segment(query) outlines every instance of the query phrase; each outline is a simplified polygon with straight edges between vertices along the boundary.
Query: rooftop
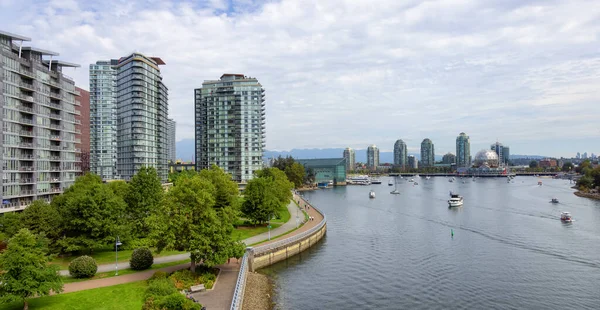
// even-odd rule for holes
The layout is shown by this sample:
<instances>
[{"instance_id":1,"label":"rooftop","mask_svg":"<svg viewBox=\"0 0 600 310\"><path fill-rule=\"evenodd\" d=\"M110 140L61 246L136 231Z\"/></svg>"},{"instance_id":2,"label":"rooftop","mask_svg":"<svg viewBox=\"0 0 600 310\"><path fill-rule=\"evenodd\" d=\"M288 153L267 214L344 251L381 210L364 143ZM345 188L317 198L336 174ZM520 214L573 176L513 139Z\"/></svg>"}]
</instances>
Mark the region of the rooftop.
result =
<instances>
[{"instance_id":1,"label":"rooftop","mask_svg":"<svg viewBox=\"0 0 600 310\"><path fill-rule=\"evenodd\" d=\"M320 159L296 159L296 163L297 162L305 166L307 165L310 166L328 166L345 165L345 158L324 158Z\"/></svg>"},{"instance_id":2,"label":"rooftop","mask_svg":"<svg viewBox=\"0 0 600 310\"><path fill-rule=\"evenodd\" d=\"M24 46L20 49L23 51L29 51L38 53L42 55L57 56L59 56L59 53L46 50L34 47L26 46Z\"/></svg>"},{"instance_id":3,"label":"rooftop","mask_svg":"<svg viewBox=\"0 0 600 310\"><path fill-rule=\"evenodd\" d=\"M3 36L8 37L13 40L27 41L31 41L31 38L19 35L4 31L0 30L0 36Z\"/></svg>"},{"instance_id":4,"label":"rooftop","mask_svg":"<svg viewBox=\"0 0 600 310\"><path fill-rule=\"evenodd\" d=\"M52 64L54 65L55 64L62 67L71 67L75 68L80 67L80 65L60 60L52 60ZM47 64L49 64L50 60L43 60L42 63Z\"/></svg>"}]
</instances>

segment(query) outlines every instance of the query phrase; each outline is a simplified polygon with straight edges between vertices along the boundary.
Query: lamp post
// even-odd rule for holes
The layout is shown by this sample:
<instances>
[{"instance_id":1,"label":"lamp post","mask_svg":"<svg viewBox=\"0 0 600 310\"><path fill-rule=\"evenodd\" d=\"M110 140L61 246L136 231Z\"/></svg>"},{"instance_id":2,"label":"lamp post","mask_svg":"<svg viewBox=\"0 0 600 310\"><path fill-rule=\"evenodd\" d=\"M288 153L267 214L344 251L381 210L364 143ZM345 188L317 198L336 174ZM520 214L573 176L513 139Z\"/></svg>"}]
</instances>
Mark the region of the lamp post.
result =
<instances>
[{"instance_id":1,"label":"lamp post","mask_svg":"<svg viewBox=\"0 0 600 310\"><path fill-rule=\"evenodd\" d=\"M296 219L297 229L299 226L299 217L298 212L299 214L299 207L300 209L299 205L296 210L297 211L296 214Z\"/></svg>"},{"instance_id":2,"label":"lamp post","mask_svg":"<svg viewBox=\"0 0 600 310\"><path fill-rule=\"evenodd\" d=\"M118 274L118 246L122 245L118 236L117 237L115 243L116 258L115 265L116 272L115 275L116 277Z\"/></svg>"},{"instance_id":3,"label":"lamp post","mask_svg":"<svg viewBox=\"0 0 600 310\"><path fill-rule=\"evenodd\" d=\"M271 213L270 215L268 225L268 240L270 240L271 239L270 232L271 227L270 222L271 219L273 215Z\"/></svg>"}]
</instances>

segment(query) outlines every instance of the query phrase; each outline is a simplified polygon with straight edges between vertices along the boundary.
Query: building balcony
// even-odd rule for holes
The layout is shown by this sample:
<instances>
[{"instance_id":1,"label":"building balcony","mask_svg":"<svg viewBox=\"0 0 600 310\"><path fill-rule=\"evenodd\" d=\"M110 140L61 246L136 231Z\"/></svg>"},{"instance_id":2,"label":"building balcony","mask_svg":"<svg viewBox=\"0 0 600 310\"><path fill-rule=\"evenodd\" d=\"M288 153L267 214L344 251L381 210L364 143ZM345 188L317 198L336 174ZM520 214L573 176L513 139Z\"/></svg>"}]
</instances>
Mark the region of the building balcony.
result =
<instances>
[{"instance_id":1,"label":"building balcony","mask_svg":"<svg viewBox=\"0 0 600 310\"><path fill-rule=\"evenodd\" d=\"M19 171L30 172L34 171L34 167L32 166L20 166L19 169Z\"/></svg>"},{"instance_id":2,"label":"building balcony","mask_svg":"<svg viewBox=\"0 0 600 310\"><path fill-rule=\"evenodd\" d=\"M60 156L49 156L50 161L59 161L61 160Z\"/></svg>"},{"instance_id":3,"label":"building balcony","mask_svg":"<svg viewBox=\"0 0 600 310\"><path fill-rule=\"evenodd\" d=\"M53 171L61 171L61 168L58 166L53 166L48 170Z\"/></svg>"},{"instance_id":4,"label":"building balcony","mask_svg":"<svg viewBox=\"0 0 600 310\"><path fill-rule=\"evenodd\" d=\"M34 99L33 96L28 95L24 94L18 94L18 97L22 100L28 102L34 103Z\"/></svg>"},{"instance_id":5,"label":"building balcony","mask_svg":"<svg viewBox=\"0 0 600 310\"><path fill-rule=\"evenodd\" d=\"M50 91L47 95L52 98L60 100L62 99L62 95L59 93L51 92Z\"/></svg>"},{"instance_id":6,"label":"building balcony","mask_svg":"<svg viewBox=\"0 0 600 310\"><path fill-rule=\"evenodd\" d=\"M58 103L48 102L50 103L45 104L53 108L57 109L61 109L62 107L62 105Z\"/></svg>"},{"instance_id":7,"label":"building balcony","mask_svg":"<svg viewBox=\"0 0 600 310\"><path fill-rule=\"evenodd\" d=\"M61 182L60 178L50 178L50 183L59 183Z\"/></svg>"},{"instance_id":8,"label":"building balcony","mask_svg":"<svg viewBox=\"0 0 600 310\"><path fill-rule=\"evenodd\" d=\"M19 142L18 147L20 148L24 148L33 149L33 143L29 142Z\"/></svg>"},{"instance_id":9,"label":"building balcony","mask_svg":"<svg viewBox=\"0 0 600 310\"><path fill-rule=\"evenodd\" d=\"M34 183L34 179L32 178L21 178L19 181L20 184L30 184Z\"/></svg>"},{"instance_id":10,"label":"building balcony","mask_svg":"<svg viewBox=\"0 0 600 310\"><path fill-rule=\"evenodd\" d=\"M62 120L60 119L62 119L60 114L49 113L48 117L52 119Z\"/></svg>"},{"instance_id":11,"label":"building balcony","mask_svg":"<svg viewBox=\"0 0 600 310\"><path fill-rule=\"evenodd\" d=\"M49 148L51 150L60 151L61 149L61 147L56 145L50 145Z\"/></svg>"},{"instance_id":12,"label":"building balcony","mask_svg":"<svg viewBox=\"0 0 600 310\"><path fill-rule=\"evenodd\" d=\"M18 159L23 160L33 160L34 156L30 154L20 154L22 155L18 155Z\"/></svg>"},{"instance_id":13,"label":"building balcony","mask_svg":"<svg viewBox=\"0 0 600 310\"><path fill-rule=\"evenodd\" d=\"M57 82L50 80L52 81L48 81L47 83L54 87L58 88L62 88L62 87L61 83Z\"/></svg>"},{"instance_id":14,"label":"building balcony","mask_svg":"<svg viewBox=\"0 0 600 310\"><path fill-rule=\"evenodd\" d=\"M19 135L22 136L33 137L34 135L33 131L21 130L20 129Z\"/></svg>"},{"instance_id":15,"label":"building balcony","mask_svg":"<svg viewBox=\"0 0 600 310\"><path fill-rule=\"evenodd\" d=\"M17 105L17 108L19 111L33 114L34 112L33 108L27 107L23 105L19 105L18 107Z\"/></svg>"},{"instance_id":16,"label":"building balcony","mask_svg":"<svg viewBox=\"0 0 600 310\"><path fill-rule=\"evenodd\" d=\"M32 70L21 68L20 68L18 72L22 75L32 79L36 78Z\"/></svg>"},{"instance_id":17,"label":"building balcony","mask_svg":"<svg viewBox=\"0 0 600 310\"><path fill-rule=\"evenodd\" d=\"M50 140L61 140L61 137L58 135L52 135L48 138L50 138Z\"/></svg>"},{"instance_id":18,"label":"building balcony","mask_svg":"<svg viewBox=\"0 0 600 310\"><path fill-rule=\"evenodd\" d=\"M35 91L35 89L32 83L20 82L18 84L20 88L30 91Z\"/></svg>"},{"instance_id":19,"label":"building balcony","mask_svg":"<svg viewBox=\"0 0 600 310\"><path fill-rule=\"evenodd\" d=\"M62 188L58 187L54 187L56 188L51 188L50 191L52 193L58 193L62 192Z\"/></svg>"},{"instance_id":20,"label":"building balcony","mask_svg":"<svg viewBox=\"0 0 600 310\"><path fill-rule=\"evenodd\" d=\"M76 106L81 106L81 102L77 100L75 100L74 103Z\"/></svg>"},{"instance_id":21,"label":"building balcony","mask_svg":"<svg viewBox=\"0 0 600 310\"><path fill-rule=\"evenodd\" d=\"M49 127L53 129L61 130L63 129L61 125L54 124L50 124Z\"/></svg>"}]
</instances>

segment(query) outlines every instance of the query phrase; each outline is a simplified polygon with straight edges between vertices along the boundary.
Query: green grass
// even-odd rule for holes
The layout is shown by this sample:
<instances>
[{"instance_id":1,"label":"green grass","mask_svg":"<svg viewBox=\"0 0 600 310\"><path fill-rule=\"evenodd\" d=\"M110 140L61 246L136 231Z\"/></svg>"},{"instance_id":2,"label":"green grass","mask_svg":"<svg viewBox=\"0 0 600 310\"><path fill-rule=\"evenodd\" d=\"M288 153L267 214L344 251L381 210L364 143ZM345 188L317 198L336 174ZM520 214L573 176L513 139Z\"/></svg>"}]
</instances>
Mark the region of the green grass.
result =
<instances>
[{"instance_id":1,"label":"green grass","mask_svg":"<svg viewBox=\"0 0 600 310\"><path fill-rule=\"evenodd\" d=\"M63 269L68 269L69 263L74 259L82 255L88 255L94 258L97 264L99 265L115 263L115 253L114 249L105 249L99 250L91 254L84 254L68 256L54 258L51 263L59 265ZM133 250L118 250L118 262L126 262L130 260ZM168 256L177 254L186 253L181 251L163 251L159 254L153 253L154 257Z\"/></svg>"},{"instance_id":2,"label":"green grass","mask_svg":"<svg viewBox=\"0 0 600 310\"><path fill-rule=\"evenodd\" d=\"M153 270L177 265L190 262L190 259L166 263L156 264L152 265L150 269L138 271L138 270L129 269L119 270L119 276L124 275L147 271L148 270ZM109 272L97 273L94 277L85 279L79 279L68 276L63 276L63 282L68 283L79 282L91 280L115 277L115 271L111 271Z\"/></svg>"},{"instance_id":3,"label":"green grass","mask_svg":"<svg viewBox=\"0 0 600 310\"><path fill-rule=\"evenodd\" d=\"M38 298L29 299L29 309L62 310L97 310L107 310L111 309L130 310L138 310L142 308L144 294L147 286L146 281L141 281L124 284L82 291ZM24 308L22 302L14 302L7 305L2 305L1 309L12 310L19 310Z\"/></svg>"},{"instance_id":4,"label":"green grass","mask_svg":"<svg viewBox=\"0 0 600 310\"><path fill-rule=\"evenodd\" d=\"M290 219L291 215L288 209L287 210L287 205L285 206L283 206L279 212L279 216L276 218L271 220L271 223L285 223Z\"/></svg>"},{"instance_id":5,"label":"green grass","mask_svg":"<svg viewBox=\"0 0 600 310\"><path fill-rule=\"evenodd\" d=\"M267 224L261 224L263 225L249 226L239 226L232 232L232 236L237 241L246 239L268 231L268 229ZM283 224L279 224L273 223L271 229L275 229Z\"/></svg>"}]
</instances>

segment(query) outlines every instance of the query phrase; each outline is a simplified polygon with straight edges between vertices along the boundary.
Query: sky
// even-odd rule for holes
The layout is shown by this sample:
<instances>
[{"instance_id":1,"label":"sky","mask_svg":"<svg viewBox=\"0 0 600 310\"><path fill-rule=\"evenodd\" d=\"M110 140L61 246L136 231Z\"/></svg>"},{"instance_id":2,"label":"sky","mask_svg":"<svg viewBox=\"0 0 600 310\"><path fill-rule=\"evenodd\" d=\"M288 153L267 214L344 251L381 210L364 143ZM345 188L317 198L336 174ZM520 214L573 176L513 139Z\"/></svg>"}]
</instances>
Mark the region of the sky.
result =
<instances>
[{"instance_id":1,"label":"sky","mask_svg":"<svg viewBox=\"0 0 600 310\"><path fill-rule=\"evenodd\" d=\"M429 137L435 145L436 154L455 153L455 138L461 131L470 135L472 153L497 141L510 146L512 154L574 156L576 152L600 153L600 1L508 0L469 1L465 0L415 1L385 0L289 0L278 1L226 0L192 1L118 0L90 1L58 0L0 0L0 29L32 38L31 45L61 53L58 59L81 64L81 68L64 70L83 89L89 89L89 63L126 56L135 51L162 58L167 64L161 67L164 82L169 89L169 115L177 121L177 140L194 139L193 92L205 80L216 80L224 73L238 73L257 78L266 90L266 147L271 150L350 147L362 149L374 143L383 151L392 150L396 139L404 139L410 152L418 152L422 140Z\"/></svg>"}]
</instances>

